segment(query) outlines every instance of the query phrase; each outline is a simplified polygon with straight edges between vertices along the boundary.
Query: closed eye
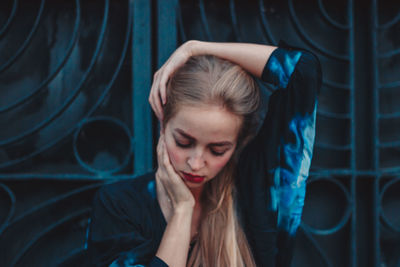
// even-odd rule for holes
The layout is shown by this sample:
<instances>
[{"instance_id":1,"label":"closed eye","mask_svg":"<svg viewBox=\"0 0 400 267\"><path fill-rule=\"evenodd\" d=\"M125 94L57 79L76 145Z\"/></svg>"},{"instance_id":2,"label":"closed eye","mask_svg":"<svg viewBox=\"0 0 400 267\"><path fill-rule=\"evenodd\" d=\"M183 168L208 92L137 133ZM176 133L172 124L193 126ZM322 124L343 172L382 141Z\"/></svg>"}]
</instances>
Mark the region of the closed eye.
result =
<instances>
[{"instance_id":1,"label":"closed eye","mask_svg":"<svg viewBox=\"0 0 400 267\"><path fill-rule=\"evenodd\" d=\"M213 155L217 156L221 156L225 154L231 147L229 146L228 148L227 146L221 147L217 145L218 146L213 146L215 145L211 146L210 145L210 150Z\"/></svg>"},{"instance_id":2,"label":"closed eye","mask_svg":"<svg viewBox=\"0 0 400 267\"><path fill-rule=\"evenodd\" d=\"M184 148L188 148L193 144L190 142L180 142L177 140L175 140L175 142L178 147Z\"/></svg>"},{"instance_id":3,"label":"closed eye","mask_svg":"<svg viewBox=\"0 0 400 267\"><path fill-rule=\"evenodd\" d=\"M225 151L219 152L212 149L210 150L213 155L218 156L222 156L227 152Z\"/></svg>"}]
</instances>

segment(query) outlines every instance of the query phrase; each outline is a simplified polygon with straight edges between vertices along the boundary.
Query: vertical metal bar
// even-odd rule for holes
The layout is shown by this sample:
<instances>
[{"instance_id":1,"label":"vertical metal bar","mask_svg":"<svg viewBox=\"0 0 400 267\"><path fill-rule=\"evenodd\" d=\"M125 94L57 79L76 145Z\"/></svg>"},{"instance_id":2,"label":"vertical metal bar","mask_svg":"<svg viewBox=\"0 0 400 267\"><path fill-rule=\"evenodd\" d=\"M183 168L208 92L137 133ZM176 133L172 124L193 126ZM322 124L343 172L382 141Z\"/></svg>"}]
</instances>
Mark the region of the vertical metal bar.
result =
<instances>
[{"instance_id":1,"label":"vertical metal bar","mask_svg":"<svg viewBox=\"0 0 400 267\"><path fill-rule=\"evenodd\" d=\"M357 260L356 253L357 249L356 244L356 220L357 216L356 203L356 151L355 126L355 72L354 33L354 27L353 0L349 0L347 9L349 22L349 44L350 58L349 62L350 78L349 82L350 90L350 102L351 124L350 128L351 142L351 161L350 165L352 174L351 177L351 185L352 209L352 216L350 230L351 228L350 248L351 252L350 267L357 267Z\"/></svg>"},{"instance_id":2,"label":"vertical metal bar","mask_svg":"<svg viewBox=\"0 0 400 267\"><path fill-rule=\"evenodd\" d=\"M373 168L376 174L374 178L373 191L373 229L374 265L376 267L380 266L380 262L379 223L379 209L380 205L379 200L379 182L380 178L379 165L380 157L379 152L379 97L378 93L379 84L377 58L377 24L378 26L377 1L373 0L371 2L371 19L372 23L371 32L371 42L372 46L371 53L372 82L373 88L372 96L373 124L373 132L374 164Z\"/></svg>"},{"instance_id":3,"label":"vertical metal bar","mask_svg":"<svg viewBox=\"0 0 400 267\"><path fill-rule=\"evenodd\" d=\"M178 0L158 0L157 3L157 65L158 69L164 63L173 52L176 48L177 44L177 16L176 12L177 8Z\"/></svg>"},{"instance_id":4,"label":"vertical metal bar","mask_svg":"<svg viewBox=\"0 0 400 267\"><path fill-rule=\"evenodd\" d=\"M157 69L162 66L177 47L177 36L178 38L177 30L178 24L177 13L179 2L179 0L157 0L156 20L157 32L157 58L156 65ZM159 132L159 128L157 132Z\"/></svg>"},{"instance_id":5,"label":"vertical metal bar","mask_svg":"<svg viewBox=\"0 0 400 267\"><path fill-rule=\"evenodd\" d=\"M151 85L152 72L151 57L152 53L151 32L151 1L147 0L130 0L130 8L133 8L133 15L131 19L133 19L132 48L132 97L133 113L134 159L134 167L133 169L135 174L141 174L147 172L152 169L152 154L153 150L152 135L152 120L150 107L148 103L148 96Z\"/></svg>"}]
</instances>

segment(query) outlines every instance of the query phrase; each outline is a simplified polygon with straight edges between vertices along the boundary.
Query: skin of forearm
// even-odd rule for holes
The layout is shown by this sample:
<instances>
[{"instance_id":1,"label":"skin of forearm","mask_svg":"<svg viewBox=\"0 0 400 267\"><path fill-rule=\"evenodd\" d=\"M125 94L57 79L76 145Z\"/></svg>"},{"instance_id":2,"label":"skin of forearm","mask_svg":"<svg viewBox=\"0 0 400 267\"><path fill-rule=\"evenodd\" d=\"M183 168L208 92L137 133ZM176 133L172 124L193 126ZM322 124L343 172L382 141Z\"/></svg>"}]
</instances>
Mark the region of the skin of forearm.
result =
<instances>
[{"instance_id":1,"label":"skin of forearm","mask_svg":"<svg viewBox=\"0 0 400 267\"><path fill-rule=\"evenodd\" d=\"M186 265L190 242L190 238L191 224L193 212L193 207L187 206L189 207L180 207L174 210L173 214L170 219L168 223L156 255L171 267L185 267Z\"/></svg>"},{"instance_id":2,"label":"skin of forearm","mask_svg":"<svg viewBox=\"0 0 400 267\"><path fill-rule=\"evenodd\" d=\"M237 64L250 73L256 77L260 78L265 65L269 58L272 53L277 47L273 46L264 45L247 43L220 43L197 41L188 41L188 44L191 55L195 56L198 55L213 55L227 60Z\"/></svg>"}]
</instances>

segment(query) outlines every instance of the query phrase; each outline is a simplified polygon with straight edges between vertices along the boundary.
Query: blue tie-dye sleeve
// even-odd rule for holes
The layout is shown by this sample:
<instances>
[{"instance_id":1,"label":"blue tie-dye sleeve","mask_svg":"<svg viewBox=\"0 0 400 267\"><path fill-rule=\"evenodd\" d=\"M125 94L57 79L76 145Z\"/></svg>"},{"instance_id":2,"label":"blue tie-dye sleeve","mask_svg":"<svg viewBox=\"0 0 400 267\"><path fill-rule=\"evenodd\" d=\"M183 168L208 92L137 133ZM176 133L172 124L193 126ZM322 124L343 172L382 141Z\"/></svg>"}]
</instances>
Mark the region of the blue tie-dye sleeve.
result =
<instances>
[{"instance_id":1,"label":"blue tie-dye sleeve","mask_svg":"<svg viewBox=\"0 0 400 267\"><path fill-rule=\"evenodd\" d=\"M317 103L317 96L321 83L321 69L317 57L305 50L291 48L284 45L274 51L271 55L262 74L262 80L273 85L276 89L269 98L267 114L259 131L255 137L244 150L240 159L238 171L238 196L245 229L258 266L289 266L293 253L294 237L300 224L306 190L306 181L308 177L312 156L315 137L315 130Z\"/></svg>"},{"instance_id":2,"label":"blue tie-dye sleeve","mask_svg":"<svg viewBox=\"0 0 400 267\"><path fill-rule=\"evenodd\" d=\"M273 182L271 186L271 198L272 208L278 212L278 227L286 232L290 235L294 235L300 223L306 188L306 181L311 163L313 148L315 137L315 128L317 104L317 94L320 84L320 72L319 63L316 57L309 52L296 50L279 48L271 56L263 72L263 80L273 83L282 89L280 93L283 98L279 112L279 118L282 124L281 131L281 135L279 139L279 154L280 158L278 166L273 166L274 169Z\"/></svg>"}]
</instances>

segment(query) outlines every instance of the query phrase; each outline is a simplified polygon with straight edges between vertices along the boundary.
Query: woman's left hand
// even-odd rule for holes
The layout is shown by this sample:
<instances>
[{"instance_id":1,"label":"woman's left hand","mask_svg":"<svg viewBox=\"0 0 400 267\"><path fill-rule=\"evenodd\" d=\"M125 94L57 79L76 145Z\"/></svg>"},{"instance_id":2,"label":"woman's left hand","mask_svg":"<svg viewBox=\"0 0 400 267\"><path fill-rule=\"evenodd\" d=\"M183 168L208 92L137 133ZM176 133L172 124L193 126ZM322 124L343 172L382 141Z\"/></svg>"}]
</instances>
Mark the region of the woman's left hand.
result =
<instances>
[{"instance_id":1,"label":"woman's left hand","mask_svg":"<svg viewBox=\"0 0 400 267\"><path fill-rule=\"evenodd\" d=\"M192 55L192 48L195 41L188 41L180 46L169 58L157 72L153 75L153 81L149 97L149 102L158 119L162 122L163 116L163 106L166 102L166 86L168 81L172 74L188 60Z\"/></svg>"}]
</instances>

